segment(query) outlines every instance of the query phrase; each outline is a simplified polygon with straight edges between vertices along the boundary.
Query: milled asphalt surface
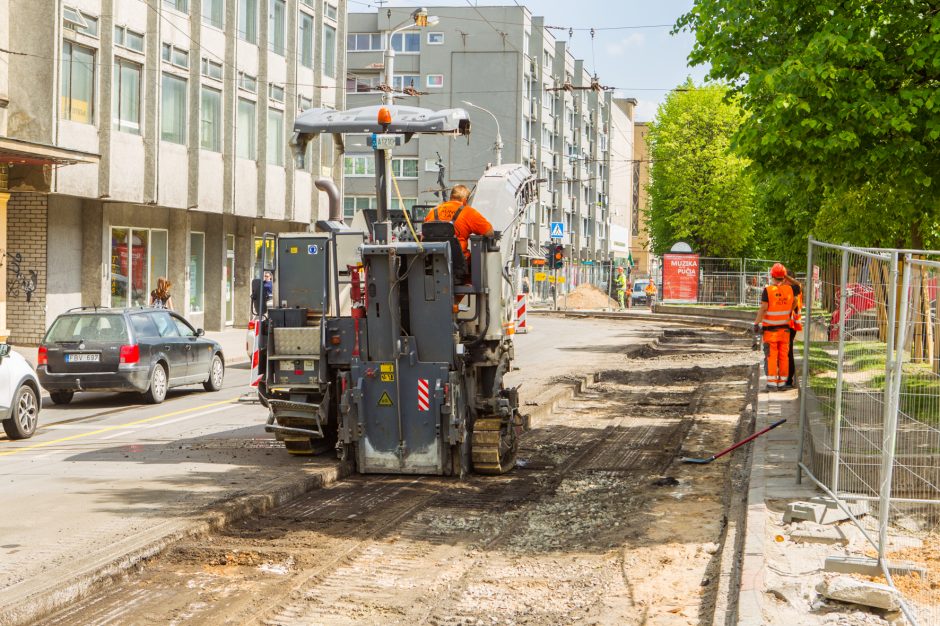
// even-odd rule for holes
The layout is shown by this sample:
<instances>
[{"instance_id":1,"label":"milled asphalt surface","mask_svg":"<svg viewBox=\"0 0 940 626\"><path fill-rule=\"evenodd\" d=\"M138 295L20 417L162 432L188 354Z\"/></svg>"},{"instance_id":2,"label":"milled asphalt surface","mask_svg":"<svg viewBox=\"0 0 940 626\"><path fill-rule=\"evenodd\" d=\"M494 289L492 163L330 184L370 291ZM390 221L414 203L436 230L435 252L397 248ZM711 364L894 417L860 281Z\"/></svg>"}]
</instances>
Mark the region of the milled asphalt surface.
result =
<instances>
[{"instance_id":1,"label":"milled asphalt surface","mask_svg":"<svg viewBox=\"0 0 940 626\"><path fill-rule=\"evenodd\" d=\"M238 401L247 391L248 370L243 366L228 369L224 390L210 394L197 387L174 391L162 406L143 405L135 395L79 394L70 406L43 409L40 429L32 439L16 442L0 437L0 475L6 512L0 519L0 624L23 623L84 593L92 584L121 571L185 534L204 532L237 517L269 508L309 489L341 478L349 470L329 455L318 457L290 457L263 429L267 411L255 403ZM531 409L563 382L628 361L625 348L648 342L668 324L655 320L606 320L532 316L530 333L516 337L516 364L520 370L510 374L509 384L520 384L524 410Z\"/></svg>"}]
</instances>

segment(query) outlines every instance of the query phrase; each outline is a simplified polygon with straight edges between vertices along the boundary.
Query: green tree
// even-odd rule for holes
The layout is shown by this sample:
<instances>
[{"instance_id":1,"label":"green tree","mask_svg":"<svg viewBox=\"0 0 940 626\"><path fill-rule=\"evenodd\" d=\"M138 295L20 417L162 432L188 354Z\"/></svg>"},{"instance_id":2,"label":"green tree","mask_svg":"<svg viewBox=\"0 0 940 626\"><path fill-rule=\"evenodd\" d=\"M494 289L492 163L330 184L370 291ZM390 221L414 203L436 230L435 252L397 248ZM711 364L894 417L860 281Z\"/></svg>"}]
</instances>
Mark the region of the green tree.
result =
<instances>
[{"instance_id":1,"label":"green tree","mask_svg":"<svg viewBox=\"0 0 940 626\"><path fill-rule=\"evenodd\" d=\"M776 243L790 254L797 248L805 249L805 236L811 231L820 237L862 245L911 246L937 245L940 228L940 202L934 190L940 159L940 7L935 0L884 1L852 0L696 0L691 11L678 19L676 29L694 29L696 42L689 60L694 64L710 63L710 78L728 82L747 114L735 136L736 149L753 163L762 206L773 218L771 227Z\"/></svg>"},{"instance_id":2,"label":"green tree","mask_svg":"<svg viewBox=\"0 0 940 626\"><path fill-rule=\"evenodd\" d=\"M753 243L754 225L754 190L746 170L747 161L731 151L730 140L742 122L743 114L734 98L728 98L726 88L719 85L696 87L690 80L670 94L659 108L656 118L650 125L648 137L651 165L649 193L650 207L648 223L655 253L663 254L677 241L687 241L695 251L708 256L737 256L746 252Z\"/></svg>"}]
</instances>

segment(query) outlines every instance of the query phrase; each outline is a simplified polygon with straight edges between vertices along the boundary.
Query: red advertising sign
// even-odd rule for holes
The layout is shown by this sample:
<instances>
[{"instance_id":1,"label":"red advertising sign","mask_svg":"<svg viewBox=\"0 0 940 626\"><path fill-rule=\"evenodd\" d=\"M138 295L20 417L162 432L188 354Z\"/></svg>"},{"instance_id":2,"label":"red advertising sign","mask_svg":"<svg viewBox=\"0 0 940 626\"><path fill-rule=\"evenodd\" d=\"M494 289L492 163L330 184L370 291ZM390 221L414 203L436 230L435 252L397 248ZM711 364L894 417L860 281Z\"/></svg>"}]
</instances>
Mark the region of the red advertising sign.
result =
<instances>
[{"instance_id":1,"label":"red advertising sign","mask_svg":"<svg viewBox=\"0 0 940 626\"><path fill-rule=\"evenodd\" d=\"M664 254L663 259L663 301L678 303L696 303L698 295L699 269L699 256L695 254Z\"/></svg>"}]
</instances>

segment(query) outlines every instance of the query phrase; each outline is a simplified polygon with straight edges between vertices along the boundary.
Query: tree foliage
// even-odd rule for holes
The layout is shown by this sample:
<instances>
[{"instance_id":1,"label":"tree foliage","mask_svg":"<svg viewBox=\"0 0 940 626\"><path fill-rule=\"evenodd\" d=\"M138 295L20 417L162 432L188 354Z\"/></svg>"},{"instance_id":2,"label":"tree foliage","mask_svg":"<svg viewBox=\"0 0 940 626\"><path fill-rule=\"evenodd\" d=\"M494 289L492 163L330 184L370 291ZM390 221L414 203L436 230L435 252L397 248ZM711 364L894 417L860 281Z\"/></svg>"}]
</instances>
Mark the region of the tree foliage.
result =
<instances>
[{"instance_id":1,"label":"tree foliage","mask_svg":"<svg viewBox=\"0 0 940 626\"><path fill-rule=\"evenodd\" d=\"M780 236L797 237L797 241L779 240L785 246L805 246L805 237L811 229L817 236L862 245L909 246L937 245L940 232L940 204L936 190L940 159L940 7L935 0L838 0L695 0L692 10L677 21L677 29L694 29L696 41L689 60L696 64L710 63L710 78L728 82L747 114L735 137L736 150L753 162L764 209L769 210Z\"/></svg>"},{"instance_id":2,"label":"tree foliage","mask_svg":"<svg viewBox=\"0 0 940 626\"><path fill-rule=\"evenodd\" d=\"M650 125L648 137L651 158L649 227L655 253L662 254L678 241L687 241L695 251L708 256L737 256L746 252L753 242L754 192L746 171L747 161L733 153L730 146L731 138L740 126L743 114L733 98L726 98L726 88L716 85L698 88L689 80L685 85L670 93Z\"/></svg>"}]
</instances>

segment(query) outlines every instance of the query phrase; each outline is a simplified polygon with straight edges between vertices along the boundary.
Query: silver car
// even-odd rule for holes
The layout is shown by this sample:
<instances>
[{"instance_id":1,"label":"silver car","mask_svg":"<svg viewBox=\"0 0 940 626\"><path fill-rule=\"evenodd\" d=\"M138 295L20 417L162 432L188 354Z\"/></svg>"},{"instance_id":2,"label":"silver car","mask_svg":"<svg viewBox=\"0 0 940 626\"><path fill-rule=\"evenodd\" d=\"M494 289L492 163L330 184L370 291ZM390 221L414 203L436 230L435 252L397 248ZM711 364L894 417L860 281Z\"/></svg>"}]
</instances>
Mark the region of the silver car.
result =
<instances>
[{"instance_id":1,"label":"silver car","mask_svg":"<svg viewBox=\"0 0 940 626\"><path fill-rule=\"evenodd\" d=\"M37 427L41 404L40 385L32 366L8 344L0 344L0 417L5 432L10 439L26 439L33 435Z\"/></svg>"}]
</instances>

